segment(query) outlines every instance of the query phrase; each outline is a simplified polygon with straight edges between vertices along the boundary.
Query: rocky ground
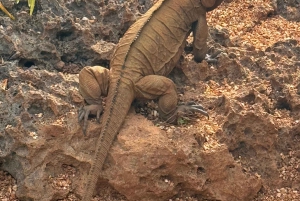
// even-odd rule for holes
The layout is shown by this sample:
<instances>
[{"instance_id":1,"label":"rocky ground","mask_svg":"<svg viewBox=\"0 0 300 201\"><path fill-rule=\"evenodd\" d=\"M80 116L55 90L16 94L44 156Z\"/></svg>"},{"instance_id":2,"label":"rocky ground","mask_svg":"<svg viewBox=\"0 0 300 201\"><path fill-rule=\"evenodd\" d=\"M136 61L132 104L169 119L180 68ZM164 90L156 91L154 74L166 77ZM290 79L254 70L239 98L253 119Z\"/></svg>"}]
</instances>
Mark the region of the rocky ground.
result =
<instances>
[{"instance_id":1,"label":"rocky ground","mask_svg":"<svg viewBox=\"0 0 300 201\"><path fill-rule=\"evenodd\" d=\"M187 39L186 52L170 76L178 86L179 100L201 102L211 115L209 119L201 116L183 119L178 127L159 121L155 101L135 104L113 146L98 184L95 200L116 201L136 200L195 201L210 200L295 201L300 200L300 38L300 2L296 0L246 0L242 1L226 1L216 10L208 14L208 22L210 26L209 55L217 55L215 62L194 63L191 53L192 36ZM84 103L78 91L78 72L83 66L90 65L108 66L115 44L133 22L153 4L151 0L109 1L100 0L80 1L44 0L38 1L32 18L28 13L27 0L22 1L17 5L8 0L1 1L17 19L13 21L0 12L0 193L0 200L79 200L94 151L93 146L101 128L95 120L91 119L87 137L83 136L77 120L77 109Z\"/></svg>"}]
</instances>

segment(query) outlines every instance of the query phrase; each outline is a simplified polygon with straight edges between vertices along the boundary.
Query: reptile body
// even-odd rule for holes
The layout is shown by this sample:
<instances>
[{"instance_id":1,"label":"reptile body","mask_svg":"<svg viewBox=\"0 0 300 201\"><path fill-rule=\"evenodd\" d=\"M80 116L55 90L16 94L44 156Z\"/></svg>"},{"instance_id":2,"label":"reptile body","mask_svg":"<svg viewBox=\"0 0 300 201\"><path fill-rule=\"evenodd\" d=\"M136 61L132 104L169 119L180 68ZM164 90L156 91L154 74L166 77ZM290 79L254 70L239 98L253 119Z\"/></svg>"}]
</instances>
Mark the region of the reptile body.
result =
<instances>
[{"instance_id":1,"label":"reptile body","mask_svg":"<svg viewBox=\"0 0 300 201\"><path fill-rule=\"evenodd\" d=\"M134 99L159 99L158 103L159 117L170 123L175 123L179 115L189 112L199 112L207 116L207 114L201 105L189 104L177 106L177 94L174 82L164 76L169 74L181 56L185 46L187 37L192 30L194 36L193 49L193 53L196 61L202 61L205 57L207 50L206 39L207 41L208 30L206 22L206 12L213 9L219 5L223 0L201 0L179 0L160 0L152 7L137 21L132 25L119 42L116 48L110 64L110 71L100 66L86 67L79 73L79 87L82 95L88 104L79 111L79 120L84 119L84 125L83 129L85 133L87 122L87 118L90 113L96 113L98 119L102 109L102 97L107 96L105 109L102 119L102 129L96 145L95 156L89 174L82 201L91 201L96 184L109 150L127 114Z\"/></svg>"}]
</instances>

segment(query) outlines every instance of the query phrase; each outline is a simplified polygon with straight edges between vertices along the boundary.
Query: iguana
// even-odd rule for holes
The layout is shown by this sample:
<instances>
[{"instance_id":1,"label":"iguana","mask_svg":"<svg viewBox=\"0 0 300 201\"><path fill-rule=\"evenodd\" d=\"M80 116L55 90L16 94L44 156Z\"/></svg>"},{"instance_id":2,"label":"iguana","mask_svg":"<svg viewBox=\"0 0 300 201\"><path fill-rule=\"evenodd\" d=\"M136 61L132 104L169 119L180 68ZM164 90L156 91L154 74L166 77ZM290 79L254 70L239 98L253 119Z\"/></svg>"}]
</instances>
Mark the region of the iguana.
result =
<instances>
[{"instance_id":1,"label":"iguana","mask_svg":"<svg viewBox=\"0 0 300 201\"><path fill-rule=\"evenodd\" d=\"M209 116L201 105L192 104L188 104L177 106L177 96L175 83L164 76L168 75L178 61L184 50L188 36L192 30L194 36L193 47L193 52L195 61L199 62L204 59L207 51L207 46L206 42L208 34L208 29L206 21L206 12L212 10L222 3L223 0L160 0L132 25L120 40L116 48L110 63L110 70L97 66L83 68L79 74L79 89L81 93L88 105L80 109L78 116L80 122L84 118L83 130L86 131L88 115L92 113L97 114L97 120L103 110L102 103L102 97L107 95L106 104L101 123L102 129L96 145L94 160L89 173L85 190L83 193L83 201L91 201L96 184L109 150L127 114L134 99L154 99L158 98L158 110L160 118L170 123L176 123L178 116L188 113L198 112L204 115Z\"/></svg>"}]
</instances>

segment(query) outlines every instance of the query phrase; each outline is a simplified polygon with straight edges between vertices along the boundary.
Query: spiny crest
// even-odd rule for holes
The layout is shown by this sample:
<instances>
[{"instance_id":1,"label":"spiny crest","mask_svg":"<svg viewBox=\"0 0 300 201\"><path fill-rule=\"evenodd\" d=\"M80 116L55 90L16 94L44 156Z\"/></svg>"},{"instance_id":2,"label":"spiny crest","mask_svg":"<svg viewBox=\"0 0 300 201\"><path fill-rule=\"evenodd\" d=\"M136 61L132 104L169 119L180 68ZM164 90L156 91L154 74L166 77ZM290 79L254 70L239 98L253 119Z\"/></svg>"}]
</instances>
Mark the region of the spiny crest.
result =
<instances>
[{"instance_id":1,"label":"spiny crest","mask_svg":"<svg viewBox=\"0 0 300 201\"><path fill-rule=\"evenodd\" d=\"M124 70L126 66L125 65L127 59L132 46L133 46L134 42L137 40L140 35L141 32L146 25L148 23L146 23L138 30L136 35L129 47L127 52L126 53L122 67L122 70ZM116 84L116 88L114 92L113 99L112 97L112 102L113 104L116 100L118 94L118 90L121 82L121 78L123 77L123 71L121 71L120 77L118 79ZM109 115L106 122L105 126L103 128L102 133L105 133L109 124L111 116L113 110L113 106L111 103L109 110ZM147 20L147 22L149 22L154 13L161 7L162 3L157 7L157 9L156 10L152 12L152 13ZM102 141L103 137L101 140Z\"/></svg>"},{"instance_id":2,"label":"spiny crest","mask_svg":"<svg viewBox=\"0 0 300 201\"><path fill-rule=\"evenodd\" d=\"M127 52L126 53L124 60L124 62L122 66L122 69L125 69L126 66L125 65L127 58L131 49L131 48L140 35L140 34L144 28L150 20L152 17L154 13L156 13L165 1L161 1L160 3L161 4L157 6L156 10L154 10L148 18L146 23L138 30L136 35L129 47Z\"/></svg>"}]
</instances>

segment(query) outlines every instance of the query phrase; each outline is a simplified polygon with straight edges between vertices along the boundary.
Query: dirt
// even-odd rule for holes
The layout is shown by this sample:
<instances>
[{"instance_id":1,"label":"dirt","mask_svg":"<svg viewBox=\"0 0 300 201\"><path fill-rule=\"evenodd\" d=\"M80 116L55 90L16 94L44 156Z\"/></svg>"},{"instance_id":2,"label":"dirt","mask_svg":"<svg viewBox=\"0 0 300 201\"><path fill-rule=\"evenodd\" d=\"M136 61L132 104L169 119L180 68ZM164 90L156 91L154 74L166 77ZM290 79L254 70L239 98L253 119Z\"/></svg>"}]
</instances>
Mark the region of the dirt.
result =
<instances>
[{"instance_id":1,"label":"dirt","mask_svg":"<svg viewBox=\"0 0 300 201\"><path fill-rule=\"evenodd\" d=\"M162 131L194 135L202 150L212 150L216 147L224 145L245 174L253 175L262 180L262 188L252 201L300 200L300 67L300 2L296 0L289 1L281 0L246 0L241 2L237 1L227 1L214 11L208 14L208 24L210 25L209 54L220 52L215 63L195 63L190 52L191 38L189 38L185 54L170 76L177 85L180 101L190 101L201 102L208 110L210 118L200 117L182 120L182 125L174 127L160 122L155 114L156 102L149 102L136 107L136 111L152 120ZM20 185L11 175L19 178L19 173L13 170L18 164L8 164L7 160L14 159L14 153L6 154L7 150L13 150L19 157L20 149L14 150L11 142L19 140L7 137L9 133L23 129L19 124L24 124L24 132L36 139L35 130L30 123L33 118L23 111L27 108L36 119L42 112L46 137L45 143L52 142L52 127L47 128L47 124L56 123L55 129L65 131L59 122L65 122L64 114L70 111L75 114L82 101L77 92L76 77L80 69L87 65L101 65L107 67L115 44L133 22L152 5L153 1L101 1L38 1L32 18L28 13L27 1L21 1L17 6L7 0L2 2L18 20L12 21L0 12L0 78L1 84L0 105L0 200L23 200L15 195ZM48 178L54 192L65 191L63 200L78 200L77 192L72 192L72 186L81 182L75 167L64 165L60 174ZM111 186L98 184L102 187L94 200L121 201L127 199ZM18 99L21 95L13 96L24 88L39 90L50 97L46 102L35 93L26 96L41 102L32 101L32 105L21 104ZM193 201L206 199L193 194L184 189L167 200ZM59 91L52 87L61 84L70 92ZM58 165L49 163L48 170ZM36 145L30 141L26 141L31 147ZM16 103L9 102L7 96ZM26 172L27 168L18 170ZM14 77L10 75L17 75L21 77Z\"/></svg>"}]
</instances>

